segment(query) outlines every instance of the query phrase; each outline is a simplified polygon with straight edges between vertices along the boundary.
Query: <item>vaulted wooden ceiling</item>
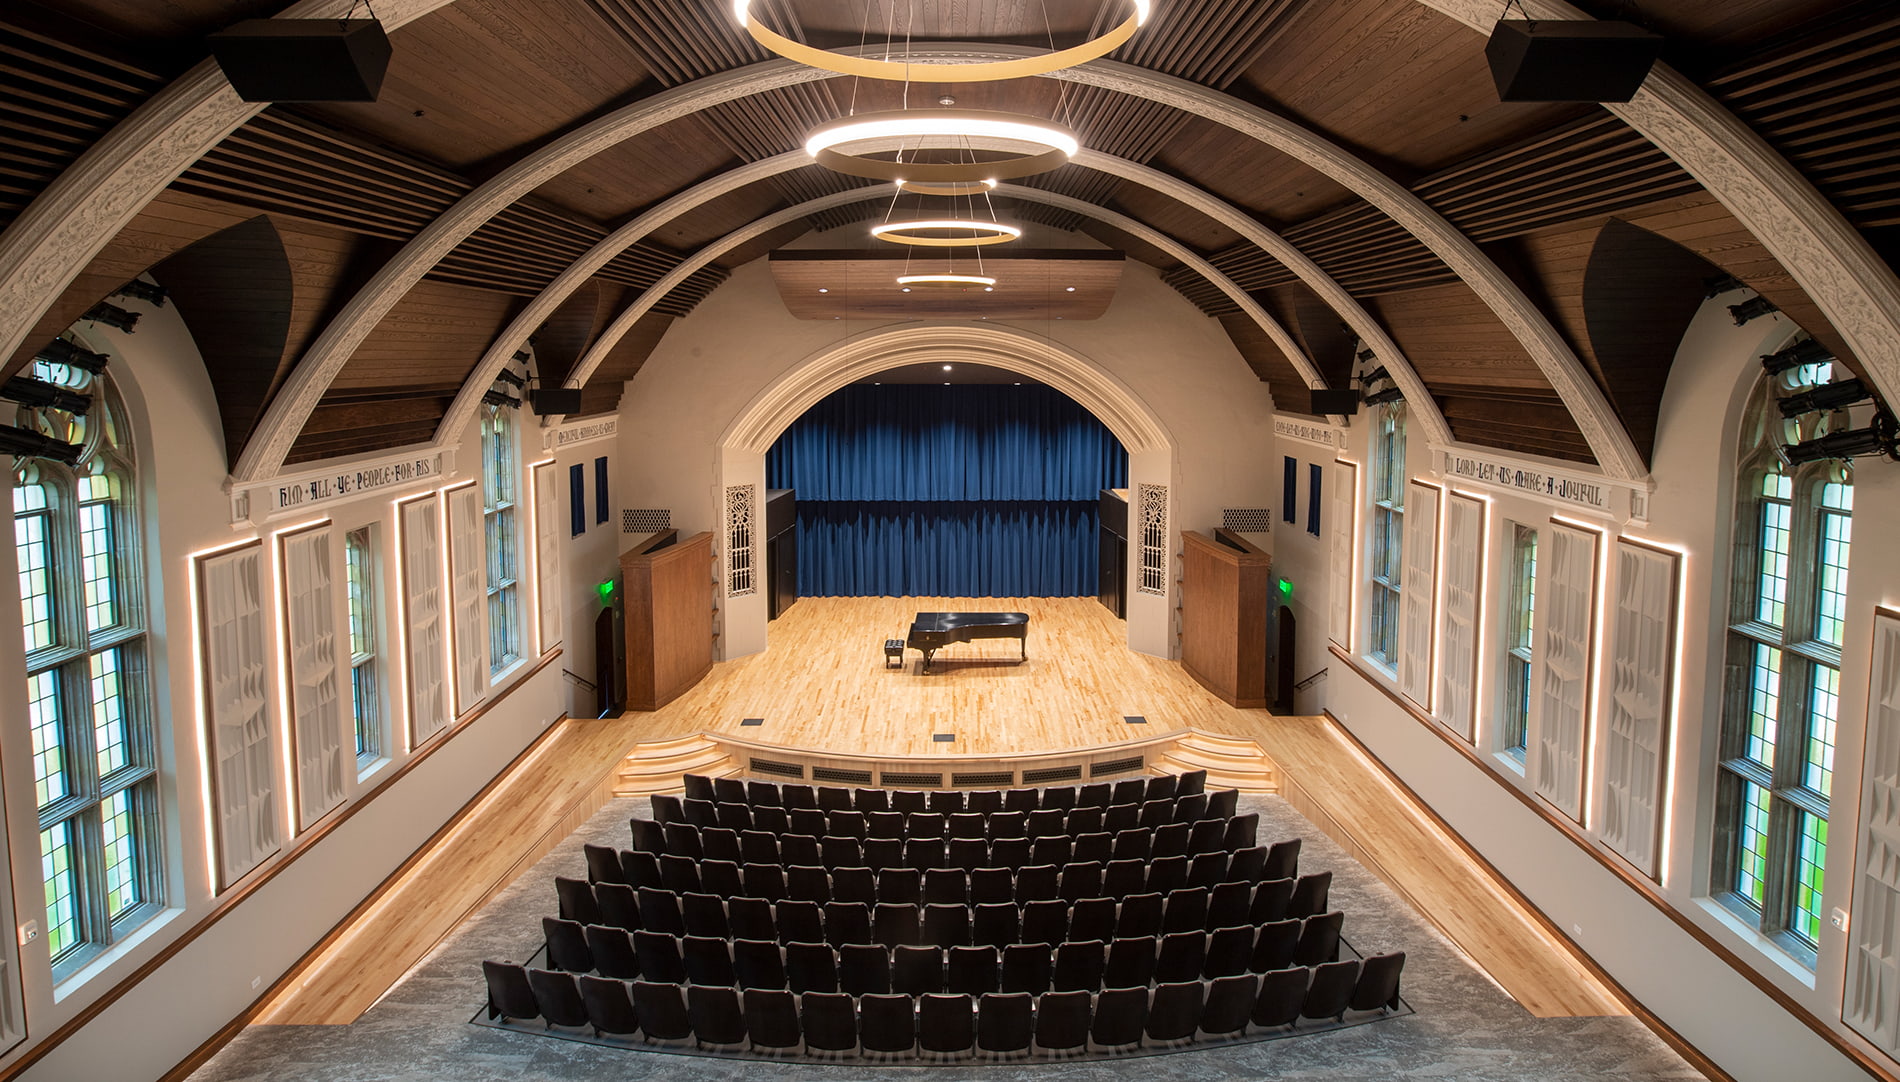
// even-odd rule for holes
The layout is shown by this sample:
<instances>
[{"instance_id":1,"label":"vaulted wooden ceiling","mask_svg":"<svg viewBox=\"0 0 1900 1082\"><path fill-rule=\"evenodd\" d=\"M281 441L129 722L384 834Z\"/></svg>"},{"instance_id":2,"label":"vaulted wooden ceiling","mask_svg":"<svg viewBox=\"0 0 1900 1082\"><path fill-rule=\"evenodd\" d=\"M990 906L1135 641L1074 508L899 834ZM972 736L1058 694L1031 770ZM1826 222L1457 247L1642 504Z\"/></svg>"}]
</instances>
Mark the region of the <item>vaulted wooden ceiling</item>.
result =
<instances>
[{"instance_id":1,"label":"vaulted wooden ceiling","mask_svg":"<svg viewBox=\"0 0 1900 1082\"><path fill-rule=\"evenodd\" d=\"M197 332L217 389L233 461L316 335L397 250L479 185L578 125L654 94L770 58L732 23L728 0L456 0L394 31L395 60L376 104L273 106L251 119L183 173L89 263L5 366L8 374L129 277L151 270L193 323L239 319L270 333ZM1405 352L1459 441L1589 462L1592 448L1537 362L1492 308L1421 240L1340 182L1239 131L1143 97L1057 80L908 87L834 77L740 98L662 125L566 169L480 227L435 266L357 347L302 430L289 461L427 440L506 323L569 265L620 225L704 180L798 148L808 127L849 111L937 102L1062 117L1088 147L1188 183L1279 234L1342 286ZM1709 276L1731 274L1773 301L1786 318L1856 365L1844 339L1768 250L1664 151L1599 106L1500 104L1483 61L1484 36L1416 0L1157 0L1154 18L1110 59L1190 81L1289 118L1367 160L1472 238L1556 327L1646 458L1673 343ZM1639 14L1669 39L1664 59L1697 81L1802 171L1891 265L1900 243L1900 16L1883 2L1649 0ZM206 33L277 9L270 0L14 0L0 15L0 227L4 227L94 142L206 53ZM1148 186L1074 164L1024 183L1133 220L1207 261L1281 323L1330 384L1344 386L1354 358L1339 310L1235 227ZM611 260L542 324L535 346L544 379L573 370L619 313L704 246L770 214L851 189L861 182L805 166L745 185L676 216ZM1071 44L1121 18L1121 0L768 0L756 5L775 24L820 45L853 44L894 24L918 40ZM1156 242L1067 207L1023 200L1008 204L1023 219L1084 233L1145 263L1227 330L1282 409L1303 410L1307 385L1290 359L1215 281ZM721 254L670 287L592 371L586 409L607 410L668 328L743 264L808 231L856 223L878 208L862 202L826 206ZM1581 5L1603 18L1623 13L1608 2Z\"/></svg>"}]
</instances>

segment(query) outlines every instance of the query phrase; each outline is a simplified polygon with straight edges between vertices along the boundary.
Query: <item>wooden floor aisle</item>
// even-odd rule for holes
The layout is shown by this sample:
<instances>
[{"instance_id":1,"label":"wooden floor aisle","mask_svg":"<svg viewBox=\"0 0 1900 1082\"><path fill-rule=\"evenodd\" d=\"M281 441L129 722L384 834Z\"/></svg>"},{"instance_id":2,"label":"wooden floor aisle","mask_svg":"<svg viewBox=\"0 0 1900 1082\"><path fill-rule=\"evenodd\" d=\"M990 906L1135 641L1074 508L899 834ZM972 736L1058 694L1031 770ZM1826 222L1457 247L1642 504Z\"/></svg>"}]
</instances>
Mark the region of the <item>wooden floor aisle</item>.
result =
<instances>
[{"instance_id":1,"label":"wooden floor aisle","mask_svg":"<svg viewBox=\"0 0 1900 1082\"><path fill-rule=\"evenodd\" d=\"M350 1023L460 921L600 804L602 783L636 743L671 740L706 730L738 734L744 717L765 718L765 726L743 728L746 738L811 749L914 755L943 753L929 734L955 731L959 752L1006 753L1093 746L1185 727L1257 740L1305 805L1441 928L1529 1010L1541 1016L1628 1014L1608 989L1326 718L1283 717L1229 707L1194 683L1176 663L1132 653L1123 643L1123 626L1093 599L807 599L771 626L768 651L718 665L702 684L660 711L615 719L565 721L429 852L418 857L271 998L256 1023ZM1019 662L1014 639L958 644L940 655L932 676L921 675L914 652L903 670L883 668L882 640L901 635L914 611L1025 611L1031 615L1028 662ZM1148 726L1128 725L1126 715L1146 716Z\"/></svg>"}]
</instances>

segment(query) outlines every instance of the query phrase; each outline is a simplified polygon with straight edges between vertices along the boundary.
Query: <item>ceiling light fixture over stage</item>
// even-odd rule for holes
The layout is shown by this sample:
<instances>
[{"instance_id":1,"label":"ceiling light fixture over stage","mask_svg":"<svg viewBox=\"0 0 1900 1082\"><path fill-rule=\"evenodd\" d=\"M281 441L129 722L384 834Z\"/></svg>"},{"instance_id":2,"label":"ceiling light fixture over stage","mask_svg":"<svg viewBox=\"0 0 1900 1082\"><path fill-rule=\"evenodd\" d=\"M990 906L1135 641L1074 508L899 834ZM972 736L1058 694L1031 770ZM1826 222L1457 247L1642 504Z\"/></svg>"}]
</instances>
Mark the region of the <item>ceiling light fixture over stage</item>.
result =
<instances>
[{"instance_id":1,"label":"ceiling light fixture over stage","mask_svg":"<svg viewBox=\"0 0 1900 1082\"><path fill-rule=\"evenodd\" d=\"M970 189L956 194L978 194L1004 179L1015 179L1049 171L1067 163L1079 148L1079 141L1071 131L1055 123L1028 116L963 109L942 109L929 111L902 110L862 114L829 122L811 131L805 149L817 164L840 173L897 183L907 191L912 184L962 186ZM916 161L919 152L953 151L964 157L979 152L1012 155L998 160L941 162ZM953 194L936 189L921 194ZM889 158L870 156L887 153L895 155Z\"/></svg>"},{"instance_id":2,"label":"ceiling light fixture over stage","mask_svg":"<svg viewBox=\"0 0 1900 1082\"><path fill-rule=\"evenodd\" d=\"M917 274L900 276L897 280L900 286L906 287L906 291L913 287L952 288L960 288L974 286L993 287L998 279L989 276L946 273L942 274Z\"/></svg>"},{"instance_id":3,"label":"ceiling light fixture over stage","mask_svg":"<svg viewBox=\"0 0 1900 1082\"><path fill-rule=\"evenodd\" d=\"M751 0L732 0L736 19L759 44L777 55L813 67L842 74L883 80L949 83L981 82L1032 77L1076 66L1105 55L1127 42L1150 15L1151 0L1121 0L1130 12L1124 20L1103 34L1079 45L1034 56L1000 61L916 61L853 56L809 46L771 30L753 16ZM885 57L891 56L895 41L886 46Z\"/></svg>"},{"instance_id":4,"label":"ceiling light fixture over stage","mask_svg":"<svg viewBox=\"0 0 1900 1082\"><path fill-rule=\"evenodd\" d=\"M965 184L949 183L929 183L905 180L898 180L896 184L900 191L921 195L944 197L961 197L988 193L996 188L999 182L994 179L986 179Z\"/></svg>"},{"instance_id":5,"label":"ceiling light fixture over stage","mask_svg":"<svg viewBox=\"0 0 1900 1082\"><path fill-rule=\"evenodd\" d=\"M1015 226L993 221L974 219L939 219L935 220L887 221L873 226L871 232L876 239L911 245L941 247L967 247L1003 243L1020 238L1022 230Z\"/></svg>"}]
</instances>

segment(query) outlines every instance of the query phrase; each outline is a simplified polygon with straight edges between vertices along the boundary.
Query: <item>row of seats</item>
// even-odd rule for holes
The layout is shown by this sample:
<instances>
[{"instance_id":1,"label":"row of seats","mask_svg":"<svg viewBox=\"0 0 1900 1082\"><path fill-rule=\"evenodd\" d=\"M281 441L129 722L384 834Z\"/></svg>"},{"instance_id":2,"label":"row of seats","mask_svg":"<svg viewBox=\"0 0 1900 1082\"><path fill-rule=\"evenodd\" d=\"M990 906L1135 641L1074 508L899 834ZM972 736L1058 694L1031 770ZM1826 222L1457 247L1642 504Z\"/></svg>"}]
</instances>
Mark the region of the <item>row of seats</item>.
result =
<instances>
[{"instance_id":1,"label":"row of seats","mask_svg":"<svg viewBox=\"0 0 1900 1082\"><path fill-rule=\"evenodd\" d=\"M1253 1031L1297 1028L1303 1019L1343 1020L1347 1013L1395 1011L1404 954L1395 954L1216 979L1088 992L899 995L827 993L678 985L569 974L491 962L483 963L489 991L488 1017L545 1023L655 1042L692 1042L701 1049L749 1050L763 1054L836 1054L857 1051L895 1059L921 1052L945 1055L974 1052L1017 1054L1136 1051L1147 1044L1173 1045L1199 1036L1234 1037Z\"/></svg>"},{"instance_id":2,"label":"row of seats","mask_svg":"<svg viewBox=\"0 0 1900 1082\"><path fill-rule=\"evenodd\" d=\"M1042 838L1138 828L1155 829L1170 824L1190 825L1204 820L1226 820L1236 815L1238 792L1229 788L1212 793L1135 803L1028 811L964 812L787 808L681 798L664 793L651 796L652 821L765 832L866 837Z\"/></svg>"},{"instance_id":3,"label":"row of seats","mask_svg":"<svg viewBox=\"0 0 1900 1082\"><path fill-rule=\"evenodd\" d=\"M1164 774L1073 786L979 790L896 790L863 787L855 788L683 775L685 798L750 804L755 807L814 808L821 810L975 812L1016 811L1132 803L1204 793L1206 771L1197 770L1175 775Z\"/></svg>"},{"instance_id":4,"label":"row of seats","mask_svg":"<svg viewBox=\"0 0 1900 1082\"><path fill-rule=\"evenodd\" d=\"M1010 867L981 867L968 871L955 866L837 867L732 862L626 852L589 853L589 882L664 889L679 892L801 900L987 902L1113 896L1150 892L1162 893L1188 886L1210 887L1227 882L1249 883L1290 877L1297 869L1296 854L1282 853L1280 860L1265 846L1233 852L1145 860L1137 858Z\"/></svg>"},{"instance_id":5,"label":"row of seats","mask_svg":"<svg viewBox=\"0 0 1900 1082\"><path fill-rule=\"evenodd\" d=\"M863 837L833 833L815 835L759 829L743 830L639 819L629 820L633 851L657 856L674 855L695 859L723 859L745 862L848 866L866 863L866 852L879 852L887 863L905 863L901 854L929 849L947 855L936 866L1003 867L1127 856L1143 859L1236 850L1257 844L1258 816L1251 813L1222 819L1203 819L1192 824L1169 823L1153 828L1140 826L1037 837L957 838L921 830L901 837Z\"/></svg>"},{"instance_id":6,"label":"row of seats","mask_svg":"<svg viewBox=\"0 0 1900 1082\"><path fill-rule=\"evenodd\" d=\"M1304 877L1133 894L1122 897L1055 898L1016 902L886 902L783 900L669 891L557 879L560 919L578 924L721 938L818 942L936 942L935 933L969 935L967 942L1004 946L1018 942L1056 944L1068 940L1107 939L1266 923L1324 912L1329 905L1330 871Z\"/></svg>"},{"instance_id":7,"label":"row of seats","mask_svg":"<svg viewBox=\"0 0 1900 1082\"><path fill-rule=\"evenodd\" d=\"M544 918L548 969L669 983L869 994L886 993L1094 990L1273 971L1291 965L1317 965L1337 959L1342 914L1334 912L1264 924L1102 940L1069 940L1052 948L1046 943L1013 944L999 949L992 945L792 942L672 935Z\"/></svg>"}]
</instances>

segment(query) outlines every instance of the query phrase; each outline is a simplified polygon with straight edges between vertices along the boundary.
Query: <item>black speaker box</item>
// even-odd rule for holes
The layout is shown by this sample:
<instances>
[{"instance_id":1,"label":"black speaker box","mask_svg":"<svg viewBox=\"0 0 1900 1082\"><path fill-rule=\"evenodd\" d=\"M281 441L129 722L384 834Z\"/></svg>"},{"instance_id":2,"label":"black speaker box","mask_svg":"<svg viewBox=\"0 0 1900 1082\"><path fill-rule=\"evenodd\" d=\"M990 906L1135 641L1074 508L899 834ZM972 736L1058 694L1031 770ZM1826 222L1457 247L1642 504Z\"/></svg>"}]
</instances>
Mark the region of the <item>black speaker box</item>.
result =
<instances>
[{"instance_id":1,"label":"black speaker box","mask_svg":"<svg viewBox=\"0 0 1900 1082\"><path fill-rule=\"evenodd\" d=\"M577 413L581 408L582 390L578 388L531 388L528 392L530 407L536 415L563 415Z\"/></svg>"},{"instance_id":2,"label":"black speaker box","mask_svg":"<svg viewBox=\"0 0 1900 1082\"><path fill-rule=\"evenodd\" d=\"M1664 38L1630 23L1617 21L1503 20L1495 25L1485 51L1501 101L1509 102L1627 102L1634 96L1660 53Z\"/></svg>"},{"instance_id":3,"label":"black speaker box","mask_svg":"<svg viewBox=\"0 0 1900 1082\"><path fill-rule=\"evenodd\" d=\"M378 96L391 56L391 45L381 23L373 19L250 19L208 37L212 53L241 98L249 102L372 102Z\"/></svg>"},{"instance_id":4,"label":"black speaker box","mask_svg":"<svg viewBox=\"0 0 1900 1082\"><path fill-rule=\"evenodd\" d=\"M1324 389L1314 389L1310 391L1311 398L1310 413L1317 416L1334 415L1356 415L1359 403L1359 392L1351 388L1342 390Z\"/></svg>"}]
</instances>

